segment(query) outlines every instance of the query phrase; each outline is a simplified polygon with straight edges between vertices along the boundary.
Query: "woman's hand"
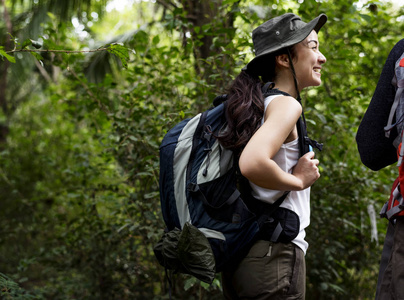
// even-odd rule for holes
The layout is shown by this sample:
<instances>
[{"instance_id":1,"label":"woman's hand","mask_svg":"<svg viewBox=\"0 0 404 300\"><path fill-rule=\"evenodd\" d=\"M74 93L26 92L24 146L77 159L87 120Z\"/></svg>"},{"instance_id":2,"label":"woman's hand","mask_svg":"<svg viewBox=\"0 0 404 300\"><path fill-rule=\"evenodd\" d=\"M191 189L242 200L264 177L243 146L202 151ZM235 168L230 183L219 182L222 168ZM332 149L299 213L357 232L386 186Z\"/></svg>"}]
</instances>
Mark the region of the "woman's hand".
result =
<instances>
[{"instance_id":1,"label":"woman's hand","mask_svg":"<svg viewBox=\"0 0 404 300\"><path fill-rule=\"evenodd\" d=\"M320 177L319 168L318 170L319 160L314 158L315 154L312 150L304 155L299 159L297 164L294 168L292 174L296 177L301 181L301 190L309 187Z\"/></svg>"}]
</instances>

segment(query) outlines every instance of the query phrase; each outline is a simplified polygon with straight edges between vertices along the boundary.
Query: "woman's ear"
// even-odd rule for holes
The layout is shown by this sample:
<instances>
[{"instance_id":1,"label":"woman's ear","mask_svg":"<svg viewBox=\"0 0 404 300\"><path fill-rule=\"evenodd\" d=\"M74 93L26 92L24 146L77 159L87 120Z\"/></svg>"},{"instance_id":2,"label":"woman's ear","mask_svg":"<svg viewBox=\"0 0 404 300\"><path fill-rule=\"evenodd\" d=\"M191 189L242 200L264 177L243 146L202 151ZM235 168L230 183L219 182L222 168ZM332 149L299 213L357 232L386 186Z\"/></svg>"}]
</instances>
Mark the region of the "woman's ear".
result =
<instances>
[{"instance_id":1,"label":"woman's ear","mask_svg":"<svg viewBox=\"0 0 404 300\"><path fill-rule=\"evenodd\" d=\"M275 59L277 64L283 67L288 68L289 68L289 58L287 54L283 54L276 56L276 58Z\"/></svg>"}]
</instances>

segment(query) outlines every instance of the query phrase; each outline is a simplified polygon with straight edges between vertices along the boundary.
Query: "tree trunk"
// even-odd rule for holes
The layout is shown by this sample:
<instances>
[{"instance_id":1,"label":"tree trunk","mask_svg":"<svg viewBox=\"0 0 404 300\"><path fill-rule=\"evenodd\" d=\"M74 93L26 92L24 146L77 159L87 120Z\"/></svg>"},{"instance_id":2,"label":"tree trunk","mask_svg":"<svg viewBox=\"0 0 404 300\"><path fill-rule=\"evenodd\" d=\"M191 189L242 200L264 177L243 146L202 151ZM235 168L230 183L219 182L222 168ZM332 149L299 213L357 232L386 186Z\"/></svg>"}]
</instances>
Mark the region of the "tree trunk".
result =
<instances>
[{"instance_id":1,"label":"tree trunk","mask_svg":"<svg viewBox=\"0 0 404 300\"><path fill-rule=\"evenodd\" d=\"M7 80L7 76L8 70L10 63L7 59L2 60L4 61L0 61L0 106L5 116L8 116L8 105L6 96ZM12 34L12 25L9 14L7 9L5 0L0 0L3 6L4 12L4 20L6 27L8 33ZM1 144L5 143L8 132L8 124L0 124L0 148ZM5 36L5 49L11 49L11 42L10 37L7 33Z\"/></svg>"},{"instance_id":2,"label":"tree trunk","mask_svg":"<svg viewBox=\"0 0 404 300\"><path fill-rule=\"evenodd\" d=\"M216 79L214 80L209 77L214 72L219 72L222 70L215 70L214 65L206 62L206 59L221 52L220 48L213 46L213 40L216 36L221 39L221 44L228 43L233 39L235 33L234 24L234 13L230 12L226 13L223 9L222 0L207 1L203 0L182 0L183 7L186 14L187 21L191 23L191 27L185 29L190 31L192 39L195 45L194 51L195 61L195 71L210 84L221 90L223 87L223 82ZM210 25L212 29L218 29L223 33L216 33L212 30L209 33L201 32L204 25ZM219 64L223 65L226 63L227 57L223 55ZM233 4L233 12L239 4L239 0ZM195 27L199 27L200 29L199 33L195 31ZM203 37L198 38L198 34Z\"/></svg>"}]
</instances>

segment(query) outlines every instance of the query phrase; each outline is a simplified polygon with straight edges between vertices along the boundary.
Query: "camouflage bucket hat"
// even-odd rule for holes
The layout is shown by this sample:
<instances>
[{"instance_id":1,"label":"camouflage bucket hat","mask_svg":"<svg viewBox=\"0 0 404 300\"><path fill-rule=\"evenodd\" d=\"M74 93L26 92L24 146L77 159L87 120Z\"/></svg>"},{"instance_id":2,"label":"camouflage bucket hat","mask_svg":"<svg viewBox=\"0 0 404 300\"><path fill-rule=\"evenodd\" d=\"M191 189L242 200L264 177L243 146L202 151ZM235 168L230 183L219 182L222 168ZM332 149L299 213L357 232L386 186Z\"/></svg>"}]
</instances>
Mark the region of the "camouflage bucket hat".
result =
<instances>
[{"instance_id":1,"label":"camouflage bucket hat","mask_svg":"<svg viewBox=\"0 0 404 300\"><path fill-rule=\"evenodd\" d=\"M255 52L255 58L250 61L245 68L249 71L253 71L265 66L262 65L262 58L274 53L282 49L296 44L302 42L314 29L317 33L327 21L327 17L325 14L321 14L317 17L308 23L303 22L300 17L292 13L288 13L271 19L254 29L252 35Z\"/></svg>"}]
</instances>

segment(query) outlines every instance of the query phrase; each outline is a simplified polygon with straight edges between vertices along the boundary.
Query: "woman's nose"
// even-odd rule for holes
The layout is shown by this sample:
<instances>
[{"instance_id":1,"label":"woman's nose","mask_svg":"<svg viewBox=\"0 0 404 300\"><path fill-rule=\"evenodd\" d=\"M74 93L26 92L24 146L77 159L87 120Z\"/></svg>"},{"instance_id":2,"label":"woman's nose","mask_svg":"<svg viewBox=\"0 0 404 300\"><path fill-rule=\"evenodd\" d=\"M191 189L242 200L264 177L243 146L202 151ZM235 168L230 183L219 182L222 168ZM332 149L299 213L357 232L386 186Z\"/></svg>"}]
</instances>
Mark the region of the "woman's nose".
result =
<instances>
[{"instance_id":1,"label":"woman's nose","mask_svg":"<svg viewBox=\"0 0 404 300\"><path fill-rule=\"evenodd\" d=\"M324 64L326 61L327 60L325 56L320 52L319 58L318 59L321 64Z\"/></svg>"}]
</instances>

